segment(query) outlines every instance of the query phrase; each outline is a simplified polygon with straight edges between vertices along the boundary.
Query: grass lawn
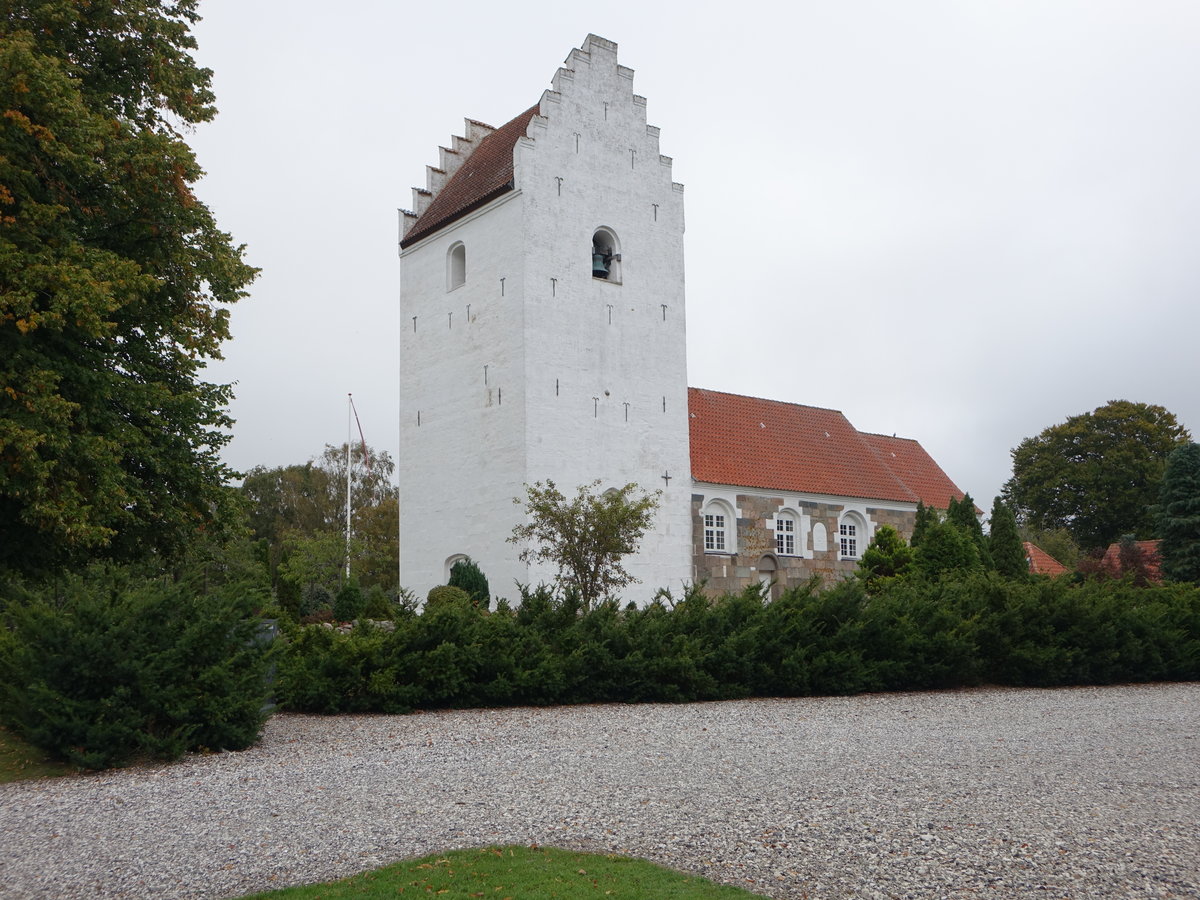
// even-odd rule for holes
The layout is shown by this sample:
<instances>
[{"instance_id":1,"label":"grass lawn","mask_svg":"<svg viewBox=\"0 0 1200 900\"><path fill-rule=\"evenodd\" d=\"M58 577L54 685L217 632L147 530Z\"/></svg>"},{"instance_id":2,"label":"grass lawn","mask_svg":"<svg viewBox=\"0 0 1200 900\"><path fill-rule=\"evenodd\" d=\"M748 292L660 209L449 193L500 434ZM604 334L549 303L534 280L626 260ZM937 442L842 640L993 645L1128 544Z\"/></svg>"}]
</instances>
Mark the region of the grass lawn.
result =
<instances>
[{"instance_id":1,"label":"grass lawn","mask_svg":"<svg viewBox=\"0 0 1200 900\"><path fill-rule=\"evenodd\" d=\"M673 871L643 860L546 848L514 847L493 847L451 852L398 863L337 882L291 888L252 895L244 900L338 900L349 898L437 897L452 900L471 898L494 898L500 900L543 900L583 897L665 900L732 900L762 897L734 887L718 885L697 876Z\"/></svg>"},{"instance_id":2,"label":"grass lawn","mask_svg":"<svg viewBox=\"0 0 1200 900\"><path fill-rule=\"evenodd\" d=\"M0 784L25 779L72 774L80 771L73 766L48 760L44 754L4 728L0 727Z\"/></svg>"}]
</instances>

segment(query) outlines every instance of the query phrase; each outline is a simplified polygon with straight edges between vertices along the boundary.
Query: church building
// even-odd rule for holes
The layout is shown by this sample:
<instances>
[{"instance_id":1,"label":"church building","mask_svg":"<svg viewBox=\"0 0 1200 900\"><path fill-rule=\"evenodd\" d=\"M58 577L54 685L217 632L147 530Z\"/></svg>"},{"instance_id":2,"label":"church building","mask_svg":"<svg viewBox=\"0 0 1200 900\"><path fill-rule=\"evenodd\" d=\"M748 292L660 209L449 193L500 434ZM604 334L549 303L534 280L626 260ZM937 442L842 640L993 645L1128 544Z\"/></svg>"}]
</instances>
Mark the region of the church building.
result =
<instances>
[{"instance_id":1,"label":"church building","mask_svg":"<svg viewBox=\"0 0 1200 900\"><path fill-rule=\"evenodd\" d=\"M702 580L715 592L762 580L781 589L818 573L834 576L852 571L878 525L889 524L909 535L918 501L941 508L963 495L916 441L859 432L836 411L687 387L685 339L683 186L672 181L672 159L659 153L659 129L646 123L646 99L633 93L633 71L617 62L617 44L590 34L567 58L538 102L497 129L469 119L413 193L413 210L401 212L401 444L399 449L401 583L421 595L447 580L453 562L470 555L486 573L495 595L514 597L516 583L550 582L555 572L522 563L508 538L523 516L524 485L551 479L568 497L582 484L618 487L630 482L662 493L654 527L625 566L641 583L624 598L646 603L657 590Z\"/></svg>"}]
</instances>

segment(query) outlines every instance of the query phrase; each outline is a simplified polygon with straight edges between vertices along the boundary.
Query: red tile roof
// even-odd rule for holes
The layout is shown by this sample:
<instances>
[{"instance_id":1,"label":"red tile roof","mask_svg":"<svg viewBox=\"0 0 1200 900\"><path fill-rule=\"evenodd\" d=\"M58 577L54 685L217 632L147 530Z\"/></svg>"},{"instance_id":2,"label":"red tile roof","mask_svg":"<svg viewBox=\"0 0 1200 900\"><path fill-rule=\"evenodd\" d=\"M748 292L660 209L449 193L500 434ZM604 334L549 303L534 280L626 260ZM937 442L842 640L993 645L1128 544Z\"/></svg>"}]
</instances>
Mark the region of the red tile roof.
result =
<instances>
[{"instance_id":1,"label":"red tile roof","mask_svg":"<svg viewBox=\"0 0 1200 900\"><path fill-rule=\"evenodd\" d=\"M689 416L692 475L697 481L764 489L915 503L918 499L943 509L951 496L964 496L916 441L862 434L838 411L705 390L689 387Z\"/></svg>"},{"instance_id":2,"label":"red tile roof","mask_svg":"<svg viewBox=\"0 0 1200 900\"><path fill-rule=\"evenodd\" d=\"M526 133L529 122L539 107L535 105L482 139L449 180L436 195L428 207L401 241L401 248L409 246L513 188L514 169L513 152L517 140Z\"/></svg>"},{"instance_id":3,"label":"red tile roof","mask_svg":"<svg viewBox=\"0 0 1200 900\"><path fill-rule=\"evenodd\" d=\"M950 499L961 500L965 496L949 478L922 446L913 439L869 433L861 433L862 437L896 476L927 506L943 509L948 508Z\"/></svg>"},{"instance_id":4,"label":"red tile roof","mask_svg":"<svg viewBox=\"0 0 1200 900\"><path fill-rule=\"evenodd\" d=\"M1155 584L1161 583L1161 559L1158 540L1142 540L1133 542L1140 552L1147 580ZM1110 544L1106 550L1100 562L1100 568L1112 578L1121 578L1125 573L1120 554L1120 542Z\"/></svg>"},{"instance_id":5,"label":"red tile roof","mask_svg":"<svg viewBox=\"0 0 1200 900\"><path fill-rule=\"evenodd\" d=\"M1052 576L1056 576L1066 573L1069 569L1040 548L1030 542L1022 542L1031 573Z\"/></svg>"}]
</instances>

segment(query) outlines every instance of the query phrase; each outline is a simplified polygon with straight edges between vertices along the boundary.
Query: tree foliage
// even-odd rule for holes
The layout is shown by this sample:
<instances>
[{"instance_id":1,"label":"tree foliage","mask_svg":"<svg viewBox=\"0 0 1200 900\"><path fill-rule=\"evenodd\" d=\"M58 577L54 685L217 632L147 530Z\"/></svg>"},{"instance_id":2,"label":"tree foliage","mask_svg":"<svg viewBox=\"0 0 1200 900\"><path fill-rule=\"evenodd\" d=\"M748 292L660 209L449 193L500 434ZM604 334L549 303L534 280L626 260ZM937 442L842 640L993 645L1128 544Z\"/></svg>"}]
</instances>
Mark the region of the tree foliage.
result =
<instances>
[{"instance_id":1,"label":"tree foliage","mask_svg":"<svg viewBox=\"0 0 1200 900\"><path fill-rule=\"evenodd\" d=\"M490 602L490 590L487 578L476 562L468 556L455 562L451 568L448 585L460 588L468 593L473 604L483 609L488 609Z\"/></svg>"},{"instance_id":2,"label":"tree foliage","mask_svg":"<svg viewBox=\"0 0 1200 900\"><path fill-rule=\"evenodd\" d=\"M914 568L929 581L947 577L960 577L965 573L985 568L972 534L957 523L948 519L928 525L921 543L915 550Z\"/></svg>"},{"instance_id":3,"label":"tree foliage","mask_svg":"<svg viewBox=\"0 0 1200 900\"><path fill-rule=\"evenodd\" d=\"M1200 444L1190 443L1175 450L1168 459L1159 500L1159 525L1161 566L1163 575L1170 580L1200 583Z\"/></svg>"},{"instance_id":4,"label":"tree foliage","mask_svg":"<svg viewBox=\"0 0 1200 900\"><path fill-rule=\"evenodd\" d=\"M970 536L976 548L981 564L986 568L992 568L989 546L982 529L982 525L976 510L974 501L970 494L966 493L960 502L951 496L947 512L947 520L956 524L966 533Z\"/></svg>"},{"instance_id":5,"label":"tree foliage","mask_svg":"<svg viewBox=\"0 0 1200 900\"><path fill-rule=\"evenodd\" d=\"M990 518L990 531L988 541L989 554L993 566L1001 575L1011 578L1023 578L1029 574L1029 567L1021 538L1019 534L1015 517L1010 509L998 495L994 500Z\"/></svg>"},{"instance_id":6,"label":"tree foliage","mask_svg":"<svg viewBox=\"0 0 1200 900\"><path fill-rule=\"evenodd\" d=\"M229 335L227 305L241 298L256 273L191 189L202 173L179 130L213 118L212 74L192 60L196 0L99 0L89 3L8 1L0 47L0 445L0 565L20 571L43 571L97 557L136 558L150 549L173 552L222 519L228 497L220 488L230 474L217 455L227 439L229 387L203 381L203 367Z\"/></svg>"},{"instance_id":7,"label":"tree foliage","mask_svg":"<svg viewBox=\"0 0 1200 900\"><path fill-rule=\"evenodd\" d=\"M336 595L345 567L346 444L339 446L327 445L320 456L303 464L269 468L258 466L246 474L241 490L245 500L254 537L265 545L265 555L274 583L285 601L296 604L306 584L319 583ZM386 591L397 590L399 513L397 488L391 480L396 466L389 453L352 443L350 487L351 504L351 574L363 588L380 587Z\"/></svg>"},{"instance_id":8,"label":"tree foliage","mask_svg":"<svg viewBox=\"0 0 1200 900\"><path fill-rule=\"evenodd\" d=\"M1160 406L1116 400L1089 413L1072 416L1063 423L1046 428L1038 436L1024 439L1012 452L1014 473L1003 489L1003 495L1021 522L1042 530L1067 529L1084 550L1105 546L1129 532L1140 538L1152 538L1156 524L1154 511L1167 457L1191 438L1172 413Z\"/></svg>"},{"instance_id":9,"label":"tree foliage","mask_svg":"<svg viewBox=\"0 0 1200 900\"><path fill-rule=\"evenodd\" d=\"M925 506L922 500L918 500L912 535L909 542L911 547L916 548L922 541L929 526L939 521L939 515L935 508Z\"/></svg>"},{"instance_id":10,"label":"tree foliage","mask_svg":"<svg viewBox=\"0 0 1200 900\"><path fill-rule=\"evenodd\" d=\"M142 755L172 759L191 749L242 749L256 741L266 716L269 635L254 610L265 599L250 581L214 579L192 569L177 580L138 568L97 565L41 586L16 581L0 582L4 627L0 629L0 721L34 745L77 765L99 769L122 764Z\"/></svg>"},{"instance_id":11,"label":"tree foliage","mask_svg":"<svg viewBox=\"0 0 1200 900\"><path fill-rule=\"evenodd\" d=\"M526 485L526 498L514 498L514 504L523 506L527 521L515 527L508 542L523 546L519 556L522 561L548 563L556 567L558 584L577 595L586 610L599 600L612 598L623 588L638 581L623 568L622 558L635 552L659 505L661 492L645 493L634 483L599 493L600 481L580 486L575 497L569 500L558 489L552 480Z\"/></svg>"},{"instance_id":12,"label":"tree foliage","mask_svg":"<svg viewBox=\"0 0 1200 900\"><path fill-rule=\"evenodd\" d=\"M892 526L883 525L876 530L869 545L862 555L857 572L862 579L869 593L875 593L891 579L907 576L911 571L915 552Z\"/></svg>"}]
</instances>

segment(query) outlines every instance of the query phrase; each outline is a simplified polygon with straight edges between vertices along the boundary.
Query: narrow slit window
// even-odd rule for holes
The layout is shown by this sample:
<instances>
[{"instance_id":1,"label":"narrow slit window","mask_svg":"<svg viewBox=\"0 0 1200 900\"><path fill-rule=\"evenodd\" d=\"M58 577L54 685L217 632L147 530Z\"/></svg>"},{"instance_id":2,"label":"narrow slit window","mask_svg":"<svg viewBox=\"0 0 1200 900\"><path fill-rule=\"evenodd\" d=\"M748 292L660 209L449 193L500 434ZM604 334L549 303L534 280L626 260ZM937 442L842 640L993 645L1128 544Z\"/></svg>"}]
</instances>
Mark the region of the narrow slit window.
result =
<instances>
[{"instance_id":1,"label":"narrow slit window","mask_svg":"<svg viewBox=\"0 0 1200 900\"><path fill-rule=\"evenodd\" d=\"M457 242L450 247L447 256L447 291L453 290L463 285L466 280L466 256L465 245L461 242Z\"/></svg>"}]
</instances>

